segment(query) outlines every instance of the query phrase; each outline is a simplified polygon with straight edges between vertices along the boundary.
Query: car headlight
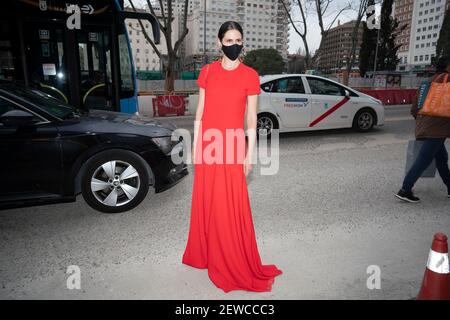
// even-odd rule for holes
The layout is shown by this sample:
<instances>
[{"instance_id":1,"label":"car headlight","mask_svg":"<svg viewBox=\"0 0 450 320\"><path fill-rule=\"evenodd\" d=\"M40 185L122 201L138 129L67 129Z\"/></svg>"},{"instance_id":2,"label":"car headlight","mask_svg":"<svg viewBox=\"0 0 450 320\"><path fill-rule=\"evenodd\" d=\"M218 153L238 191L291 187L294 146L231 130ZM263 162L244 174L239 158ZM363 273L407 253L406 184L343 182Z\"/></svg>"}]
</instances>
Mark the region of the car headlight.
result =
<instances>
[{"instance_id":1,"label":"car headlight","mask_svg":"<svg viewBox=\"0 0 450 320\"><path fill-rule=\"evenodd\" d=\"M152 141L161 149L163 153L168 154L171 152L174 146L181 142L182 139L178 138L177 140L172 140L172 136L167 136L165 137L158 137L152 138Z\"/></svg>"},{"instance_id":2,"label":"car headlight","mask_svg":"<svg viewBox=\"0 0 450 320\"><path fill-rule=\"evenodd\" d=\"M377 99L373 97L370 97L370 99L374 102L379 104L382 105L382 104L381 100Z\"/></svg>"}]
</instances>

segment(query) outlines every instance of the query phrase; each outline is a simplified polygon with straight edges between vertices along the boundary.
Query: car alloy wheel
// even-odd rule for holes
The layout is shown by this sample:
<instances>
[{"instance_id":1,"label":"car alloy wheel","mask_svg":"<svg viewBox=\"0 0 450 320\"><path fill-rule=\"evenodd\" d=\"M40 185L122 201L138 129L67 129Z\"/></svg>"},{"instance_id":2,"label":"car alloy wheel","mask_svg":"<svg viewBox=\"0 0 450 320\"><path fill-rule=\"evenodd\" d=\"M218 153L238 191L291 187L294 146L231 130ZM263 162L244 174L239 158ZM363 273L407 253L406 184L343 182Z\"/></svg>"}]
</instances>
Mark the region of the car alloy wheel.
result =
<instances>
[{"instance_id":1,"label":"car alloy wheel","mask_svg":"<svg viewBox=\"0 0 450 320\"><path fill-rule=\"evenodd\" d=\"M374 120L373 116L370 112L366 111L360 114L357 120L359 129L362 130L366 130L370 129L373 125Z\"/></svg>"},{"instance_id":2,"label":"car alloy wheel","mask_svg":"<svg viewBox=\"0 0 450 320\"><path fill-rule=\"evenodd\" d=\"M270 117L266 116L262 116L258 118L257 123L257 131L259 136L268 136L270 135L272 130L274 127L273 121Z\"/></svg>"},{"instance_id":3,"label":"car alloy wheel","mask_svg":"<svg viewBox=\"0 0 450 320\"><path fill-rule=\"evenodd\" d=\"M97 168L91 178L91 190L96 199L104 205L116 207L117 206L121 206L130 202L135 198L139 190L141 181L137 170L130 164L124 161L114 160L112 161L108 161Z\"/></svg>"}]
</instances>

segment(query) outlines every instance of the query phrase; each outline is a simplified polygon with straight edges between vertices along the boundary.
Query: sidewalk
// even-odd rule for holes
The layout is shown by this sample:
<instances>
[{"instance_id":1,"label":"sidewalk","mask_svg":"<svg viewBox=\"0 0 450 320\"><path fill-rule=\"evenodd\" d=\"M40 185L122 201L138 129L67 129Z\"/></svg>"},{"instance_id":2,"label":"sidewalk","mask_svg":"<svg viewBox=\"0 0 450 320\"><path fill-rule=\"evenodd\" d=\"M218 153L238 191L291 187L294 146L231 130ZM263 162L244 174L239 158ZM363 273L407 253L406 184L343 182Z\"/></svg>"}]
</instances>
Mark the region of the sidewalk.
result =
<instances>
[{"instance_id":1,"label":"sidewalk","mask_svg":"<svg viewBox=\"0 0 450 320\"><path fill-rule=\"evenodd\" d=\"M151 118L162 122L169 122L174 124L178 126L178 127L185 128L193 129L195 115L187 115L183 116L173 116L157 117L153 117ZM396 108L401 109L406 108L410 109L411 105L388 105L384 107L387 109L392 110ZM395 120L399 120L397 119L395 118Z\"/></svg>"}]
</instances>

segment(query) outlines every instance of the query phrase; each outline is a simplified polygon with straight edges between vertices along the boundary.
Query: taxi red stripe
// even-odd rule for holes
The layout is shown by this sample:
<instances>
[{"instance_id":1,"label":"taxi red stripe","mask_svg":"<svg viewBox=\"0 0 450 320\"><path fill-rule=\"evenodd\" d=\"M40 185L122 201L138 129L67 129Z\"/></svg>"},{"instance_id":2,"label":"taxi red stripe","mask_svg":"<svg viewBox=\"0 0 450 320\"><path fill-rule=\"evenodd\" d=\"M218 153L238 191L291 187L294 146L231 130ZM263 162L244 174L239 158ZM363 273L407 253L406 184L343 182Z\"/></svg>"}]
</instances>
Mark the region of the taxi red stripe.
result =
<instances>
[{"instance_id":1,"label":"taxi red stripe","mask_svg":"<svg viewBox=\"0 0 450 320\"><path fill-rule=\"evenodd\" d=\"M339 102L331 108L317 118L309 124L309 127L312 127L321 121L334 112L351 99L347 97L343 97L345 98Z\"/></svg>"}]
</instances>

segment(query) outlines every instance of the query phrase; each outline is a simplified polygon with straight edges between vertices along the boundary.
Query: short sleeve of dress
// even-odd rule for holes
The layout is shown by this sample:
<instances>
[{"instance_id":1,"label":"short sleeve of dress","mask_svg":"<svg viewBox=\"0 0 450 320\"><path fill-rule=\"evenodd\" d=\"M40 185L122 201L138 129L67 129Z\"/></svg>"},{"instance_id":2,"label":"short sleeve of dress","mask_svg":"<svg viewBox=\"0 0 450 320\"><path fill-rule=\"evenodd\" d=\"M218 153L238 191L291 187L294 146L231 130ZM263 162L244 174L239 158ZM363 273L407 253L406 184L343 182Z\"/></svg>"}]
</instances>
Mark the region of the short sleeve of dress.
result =
<instances>
[{"instance_id":1,"label":"short sleeve of dress","mask_svg":"<svg viewBox=\"0 0 450 320\"><path fill-rule=\"evenodd\" d=\"M256 70L252 70L248 84L246 90L246 94L249 95L255 95L260 93L261 92L260 85L260 80L259 75Z\"/></svg>"},{"instance_id":2,"label":"short sleeve of dress","mask_svg":"<svg viewBox=\"0 0 450 320\"><path fill-rule=\"evenodd\" d=\"M198 78L196 82L197 82L198 86L205 89L206 87L206 82L207 68L209 68L209 67L208 63L201 68Z\"/></svg>"}]
</instances>

